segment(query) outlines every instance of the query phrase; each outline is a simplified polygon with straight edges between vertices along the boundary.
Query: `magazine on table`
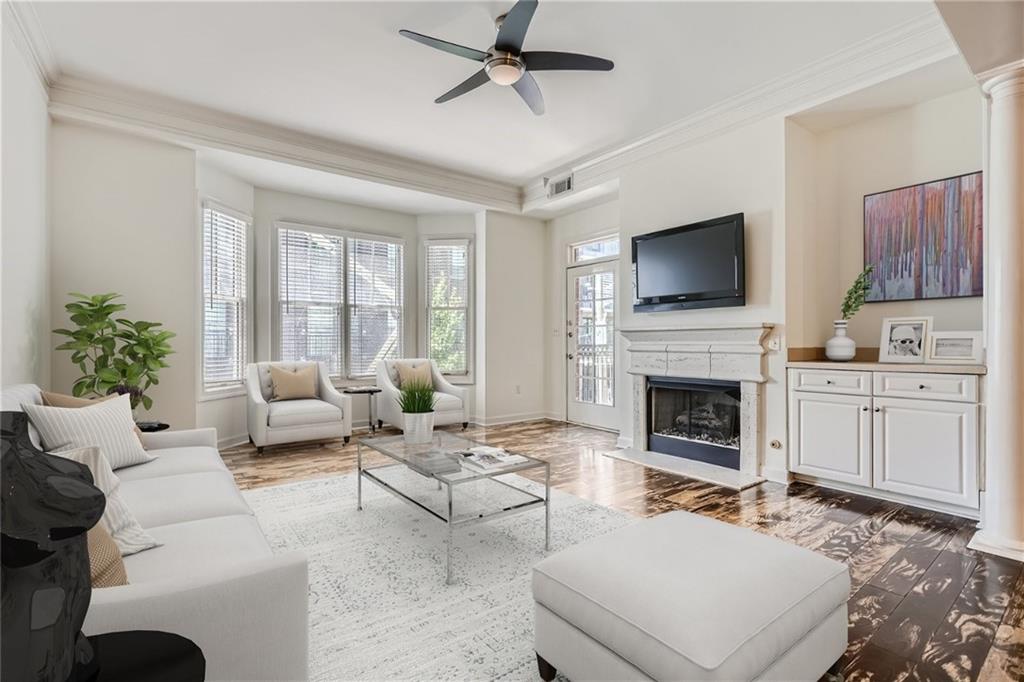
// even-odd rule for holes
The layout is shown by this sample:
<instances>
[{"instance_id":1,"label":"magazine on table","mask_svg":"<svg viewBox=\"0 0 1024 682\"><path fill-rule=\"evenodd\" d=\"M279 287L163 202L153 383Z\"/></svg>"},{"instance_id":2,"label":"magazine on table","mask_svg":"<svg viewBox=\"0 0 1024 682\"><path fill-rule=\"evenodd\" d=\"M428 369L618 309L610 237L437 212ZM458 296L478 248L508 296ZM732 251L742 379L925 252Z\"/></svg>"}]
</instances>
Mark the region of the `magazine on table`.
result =
<instances>
[{"instance_id":1,"label":"magazine on table","mask_svg":"<svg viewBox=\"0 0 1024 682\"><path fill-rule=\"evenodd\" d=\"M508 452L502 448L487 446L476 446L468 449L459 451L465 463L484 472L497 470L524 463L528 461L526 457Z\"/></svg>"}]
</instances>

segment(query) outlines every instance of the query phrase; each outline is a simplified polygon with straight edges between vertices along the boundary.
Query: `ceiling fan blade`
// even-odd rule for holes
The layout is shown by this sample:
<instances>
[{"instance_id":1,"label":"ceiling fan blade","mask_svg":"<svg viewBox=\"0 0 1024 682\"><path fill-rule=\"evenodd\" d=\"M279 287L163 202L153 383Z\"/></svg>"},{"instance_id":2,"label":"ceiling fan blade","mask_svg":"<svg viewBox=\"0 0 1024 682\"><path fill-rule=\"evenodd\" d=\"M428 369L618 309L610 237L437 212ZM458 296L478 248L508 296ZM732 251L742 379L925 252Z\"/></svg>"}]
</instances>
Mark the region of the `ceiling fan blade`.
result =
<instances>
[{"instance_id":1,"label":"ceiling fan blade","mask_svg":"<svg viewBox=\"0 0 1024 682\"><path fill-rule=\"evenodd\" d=\"M421 34L409 30L401 29L398 34L410 39L433 48L476 61L483 62L488 58L489 54L478 50Z\"/></svg>"},{"instance_id":2,"label":"ceiling fan blade","mask_svg":"<svg viewBox=\"0 0 1024 682\"><path fill-rule=\"evenodd\" d=\"M495 44L496 49L518 55L521 51L527 31L537 6L537 0L519 0L506 15L498 32Z\"/></svg>"},{"instance_id":3,"label":"ceiling fan blade","mask_svg":"<svg viewBox=\"0 0 1024 682\"><path fill-rule=\"evenodd\" d=\"M444 94L435 100L435 103L440 104L451 100L469 92L488 82L490 80L485 71L482 69L469 78Z\"/></svg>"},{"instance_id":4,"label":"ceiling fan blade","mask_svg":"<svg viewBox=\"0 0 1024 682\"><path fill-rule=\"evenodd\" d=\"M511 85L527 104L536 116L544 114L545 108L543 97L536 81L529 72L525 72L519 80Z\"/></svg>"},{"instance_id":5,"label":"ceiling fan blade","mask_svg":"<svg viewBox=\"0 0 1024 682\"><path fill-rule=\"evenodd\" d=\"M611 71L614 67L614 63L606 59L582 54L546 51L522 52L521 57L525 64L527 69L531 71L548 70L573 70L596 71Z\"/></svg>"}]
</instances>

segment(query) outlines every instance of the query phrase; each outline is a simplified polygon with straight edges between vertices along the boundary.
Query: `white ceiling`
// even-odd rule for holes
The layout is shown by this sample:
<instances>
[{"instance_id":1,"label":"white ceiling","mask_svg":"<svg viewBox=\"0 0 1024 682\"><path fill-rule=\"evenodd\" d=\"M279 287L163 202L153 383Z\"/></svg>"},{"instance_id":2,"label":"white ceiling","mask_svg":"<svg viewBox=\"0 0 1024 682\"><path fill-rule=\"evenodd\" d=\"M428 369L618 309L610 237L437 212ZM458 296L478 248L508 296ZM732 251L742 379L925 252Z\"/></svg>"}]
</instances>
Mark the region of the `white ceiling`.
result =
<instances>
[{"instance_id":1,"label":"white ceiling","mask_svg":"<svg viewBox=\"0 0 1024 682\"><path fill-rule=\"evenodd\" d=\"M493 41L493 18L512 5L508 2L415 2L35 3L35 8L61 72L121 84L267 122L518 185L587 154L647 133L763 82L791 72L900 23L935 12L932 2L717 2L541 2L527 38L525 49L576 51L606 57L617 62L612 73L544 72L536 76L546 98L547 115L535 118L512 90L490 84L442 106L432 100L472 74L480 65L398 37L402 27L485 50Z\"/></svg>"},{"instance_id":2,"label":"white ceiling","mask_svg":"<svg viewBox=\"0 0 1024 682\"><path fill-rule=\"evenodd\" d=\"M303 167L226 151L205 148L197 150L198 161L220 169L256 187L276 190L347 203L412 214L451 213L473 213L483 208L468 202Z\"/></svg>"}]
</instances>

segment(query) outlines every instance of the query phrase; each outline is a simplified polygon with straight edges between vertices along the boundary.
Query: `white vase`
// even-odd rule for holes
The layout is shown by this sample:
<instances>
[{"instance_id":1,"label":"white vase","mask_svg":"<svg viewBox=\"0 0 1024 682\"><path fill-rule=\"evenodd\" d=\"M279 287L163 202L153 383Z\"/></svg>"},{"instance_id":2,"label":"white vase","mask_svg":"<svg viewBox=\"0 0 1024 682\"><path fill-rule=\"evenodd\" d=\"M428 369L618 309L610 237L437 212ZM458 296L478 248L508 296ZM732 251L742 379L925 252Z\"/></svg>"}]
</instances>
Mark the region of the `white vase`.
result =
<instances>
[{"instance_id":1,"label":"white vase","mask_svg":"<svg viewBox=\"0 0 1024 682\"><path fill-rule=\"evenodd\" d=\"M423 413L403 413L403 433L406 444L427 444L431 442L433 433L434 421L434 412L425 412Z\"/></svg>"},{"instance_id":2,"label":"white vase","mask_svg":"<svg viewBox=\"0 0 1024 682\"><path fill-rule=\"evenodd\" d=\"M847 336L847 332L848 320L834 320L834 327L835 335L826 342L825 349L826 356L829 360L838 361L847 361L851 360L855 357L856 349L856 345L855 341Z\"/></svg>"}]
</instances>

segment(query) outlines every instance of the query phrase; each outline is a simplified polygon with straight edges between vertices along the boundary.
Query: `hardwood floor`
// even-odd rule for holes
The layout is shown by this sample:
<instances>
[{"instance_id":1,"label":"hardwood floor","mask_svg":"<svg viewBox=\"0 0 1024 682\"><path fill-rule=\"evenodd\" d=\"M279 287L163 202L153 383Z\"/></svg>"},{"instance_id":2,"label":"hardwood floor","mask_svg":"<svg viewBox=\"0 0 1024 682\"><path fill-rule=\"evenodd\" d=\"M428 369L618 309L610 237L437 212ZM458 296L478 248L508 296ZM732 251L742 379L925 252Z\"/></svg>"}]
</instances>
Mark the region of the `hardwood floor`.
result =
<instances>
[{"instance_id":1,"label":"hardwood floor","mask_svg":"<svg viewBox=\"0 0 1024 682\"><path fill-rule=\"evenodd\" d=\"M964 681L1024 680L1024 576L1020 563L967 549L974 523L947 515L802 484L787 486L769 483L737 493L707 483L665 474L599 454L614 448L615 436L601 431L554 422L542 421L489 428L471 427L466 434L480 441L520 451L550 461L553 486L579 497L640 516L651 516L679 508L764 532L849 563L853 585L849 603L849 645L843 661L844 674L849 681L955 680ZM339 443L269 448L259 457L251 445L225 450L222 455L243 489L352 472L355 468L356 444Z\"/></svg>"}]
</instances>

